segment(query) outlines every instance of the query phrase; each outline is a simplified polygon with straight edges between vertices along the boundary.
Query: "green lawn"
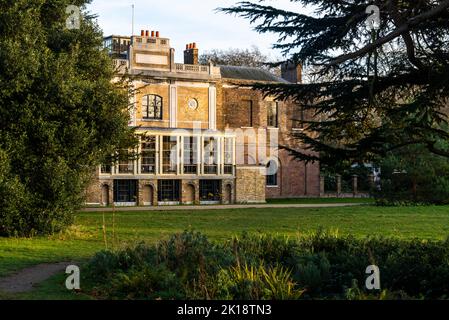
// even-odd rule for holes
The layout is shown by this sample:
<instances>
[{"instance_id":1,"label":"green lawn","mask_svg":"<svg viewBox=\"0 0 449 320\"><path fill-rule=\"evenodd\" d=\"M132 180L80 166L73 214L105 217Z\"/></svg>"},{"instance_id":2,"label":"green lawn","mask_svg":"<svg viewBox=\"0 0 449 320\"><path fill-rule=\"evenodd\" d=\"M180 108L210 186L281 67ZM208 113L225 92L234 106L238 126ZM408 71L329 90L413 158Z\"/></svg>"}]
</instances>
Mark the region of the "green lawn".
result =
<instances>
[{"instance_id":1,"label":"green lawn","mask_svg":"<svg viewBox=\"0 0 449 320\"><path fill-rule=\"evenodd\" d=\"M268 199L267 202L269 204L322 204L355 203L360 203L367 204L365 203L371 204L376 201L372 198L289 198L285 199Z\"/></svg>"},{"instance_id":2,"label":"green lawn","mask_svg":"<svg viewBox=\"0 0 449 320\"><path fill-rule=\"evenodd\" d=\"M392 236L401 238L444 239L449 235L449 207L377 207L368 205L357 207L305 209L245 209L198 211L194 212L184 211L162 212L119 212L115 214L115 241L113 241L113 213L105 213L108 248L117 247L133 242L142 240L152 242L187 229L193 229L204 233L214 240L222 240L245 231L270 233L278 235L296 236L299 232L309 232L322 228L336 230L342 233L349 233L360 237L370 235ZM0 276L31 265L46 262L69 261L81 261L87 259L96 252L105 248L102 229L103 213L81 213L76 216L76 224L68 231L55 236L26 239L19 238L11 239L0 238Z\"/></svg>"},{"instance_id":3,"label":"green lawn","mask_svg":"<svg viewBox=\"0 0 449 320\"><path fill-rule=\"evenodd\" d=\"M303 232L313 232L320 228L335 230L343 234L352 234L358 237L373 235L379 235L403 238L444 239L449 235L449 206L417 207L378 207L367 205L354 207L295 209L239 209L225 210L148 212L116 212L113 219L113 213L105 213L107 244L109 248L117 248L138 241L155 242L174 233L190 229L202 232L214 240L228 239L245 231L257 233L261 232L294 237ZM106 248L102 231L103 213L79 213L76 217L76 223L70 230L54 236L29 239L18 238L12 239L0 238L0 277L28 266L46 262L75 261L84 262L96 252ZM30 293L13 296L8 296L0 294L0 298L39 299L84 299L88 297L71 293L64 289L64 275L58 275L41 284L37 289Z\"/></svg>"}]
</instances>

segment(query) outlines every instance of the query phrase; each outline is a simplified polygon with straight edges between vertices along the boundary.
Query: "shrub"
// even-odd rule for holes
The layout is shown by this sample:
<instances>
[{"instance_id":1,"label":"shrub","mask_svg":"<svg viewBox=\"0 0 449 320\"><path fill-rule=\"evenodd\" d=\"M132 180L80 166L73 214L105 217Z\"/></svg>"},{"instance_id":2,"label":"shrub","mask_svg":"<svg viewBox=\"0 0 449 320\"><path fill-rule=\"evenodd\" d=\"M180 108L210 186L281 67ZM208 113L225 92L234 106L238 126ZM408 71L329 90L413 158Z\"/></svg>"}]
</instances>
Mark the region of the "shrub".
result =
<instances>
[{"instance_id":1,"label":"shrub","mask_svg":"<svg viewBox=\"0 0 449 320\"><path fill-rule=\"evenodd\" d=\"M321 292L324 288L325 284L329 281L330 273L330 263L323 252L318 254L305 254L297 257L297 261L295 277L300 285L306 289L308 293L317 293Z\"/></svg>"},{"instance_id":2,"label":"shrub","mask_svg":"<svg viewBox=\"0 0 449 320\"><path fill-rule=\"evenodd\" d=\"M429 153L424 147L416 146L410 146L392 152L385 158L381 161L381 189L376 192L376 198L379 205L396 205L424 203L425 204L449 204L449 162L447 158Z\"/></svg>"},{"instance_id":3,"label":"shrub","mask_svg":"<svg viewBox=\"0 0 449 320\"><path fill-rule=\"evenodd\" d=\"M185 294L179 280L174 273L170 271L167 267L160 265L154 267L149 265L145 265L140 268L133 268L126 272L120 272L111 280L108 290L104 291L108 298L128 299L181 299L185 298Z\"/></svg>"},{"instance_id":4,"label":"shrub","mask_svg":"<svg viewBox=\"0 0 449 320\"><path fill-rule=\"evenodd\" d=\"M115 252L101 252L92 259L88 267L90 275L88 282L92 283L92 291L109 298L144 299L321 299L444 299L449 297L449 241L426 241L418 240L406 241L379 237L361 239L320 231L313 234L301 236L294 240L264 235L242 235L224 243L210 243L204 235L192 232L177 234L167 240L151 246L142 244ZM380 267L382 292L370 292L359 286L366 281L365 267L373 264Z\"/></svg>"}]
</instances>

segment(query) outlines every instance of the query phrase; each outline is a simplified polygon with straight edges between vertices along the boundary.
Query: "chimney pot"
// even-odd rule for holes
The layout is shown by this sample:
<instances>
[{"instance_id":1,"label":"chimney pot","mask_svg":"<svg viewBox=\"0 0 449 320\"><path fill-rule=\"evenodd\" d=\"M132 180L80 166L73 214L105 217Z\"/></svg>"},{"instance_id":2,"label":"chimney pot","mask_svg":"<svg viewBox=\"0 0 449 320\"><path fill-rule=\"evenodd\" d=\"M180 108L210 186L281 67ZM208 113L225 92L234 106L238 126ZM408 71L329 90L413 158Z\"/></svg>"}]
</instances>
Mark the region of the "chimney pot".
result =
<instances>
[{"instance_id":1,"label":"chimney pot","mask_svg":"<svg viewBox=\"0 0 449 320\"><path fill-rule=\"evenodd\" d=\"M149 35L149 30L146 30L145 35L147 38Z\"/></svg>"},{"instance_id":2,"label":"chimney pot","mask_svg":"<svg viewBox=\"0 0 449 320\"><path fill-rule=\"evenodd\" d=\"M156 37L159 38L160 34L160 32L158 31L156 31Z\"/></svg>"},{"instance_id":3,"label":"chimney pot","mask_svg":"<svg viewBox=\"0 0 449 320\"><path fill-rule=\"evenodd\" d=\"M186 49L184 53L184 64L193 65L198 65L199 63L198 50L196 50L196 43L190 43L186 45Z\"/></svg>"},{"instance_id":4,"label":"chimney pot","mask_svg":"<svg viewBox=\"0 0 449 320\"><path fill-rule=\"evenodd\" d=\"M302 65L300 64L296 64L291 61L286 61L281 67L282 78L292 83L301 83L302 81Z\"/></svg>"},{"instance_id":5,"label":"chimney pot","mask_svg":"<svg viewBox=\"0 0 449 320\"><path fill-rule=\"evenodd\" d=\"M155 36L155 32L153 31L151 31L151 37L154 38Z\"/></svg>"},{"instance_id":6,"label":"chimney pot","mask_svg":"<svg viewBox=\"0 0 449 320\"><path fill-rule=\"evenodd\" d=\"M143 30L141 30L141 36L143 37L145 35L145 31Z\"/></svg>"}]
</instances>

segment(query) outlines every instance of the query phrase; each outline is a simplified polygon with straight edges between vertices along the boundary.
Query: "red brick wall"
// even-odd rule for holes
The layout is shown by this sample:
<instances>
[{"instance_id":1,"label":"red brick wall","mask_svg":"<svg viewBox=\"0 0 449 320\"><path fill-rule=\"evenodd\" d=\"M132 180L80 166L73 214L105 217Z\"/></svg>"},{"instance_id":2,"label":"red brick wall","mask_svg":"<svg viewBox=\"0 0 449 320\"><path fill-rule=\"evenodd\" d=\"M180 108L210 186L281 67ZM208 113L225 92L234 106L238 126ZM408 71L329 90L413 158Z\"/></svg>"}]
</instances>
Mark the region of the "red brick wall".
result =
<instances>
[{"instance_id":1,"label":"red brick wall","mask_svg":"<svg viewBox=\"0 0 449 320\"><path fill-rule=\"evenodd\" d=\"M267 198L313 197L319 196L319 188L320 176L318 163L308 163L306 173L305 162L299 162L289 155L287 151L283 150L278 150L278 156L281 163L281 167L278 177L278 187L266 187L266 194ZM245 127L248 125L244 116L246 113L246 104L242 101L249 100L253 101L253 125L254 129L267 128L267 107L268 103L263 99L263 95L259 92L247 88L235 87L225 87L222 89L224 122L224 127L235 128ZM292 102L288 101L279 103L279 113L278 117L279 125L279 144L288 146L295 149L301 149L301 143L297 140L292 138L293 116L298 114L298 106ZM255 159L259 163L261 159Z\"/></svg>"}]
</instances>

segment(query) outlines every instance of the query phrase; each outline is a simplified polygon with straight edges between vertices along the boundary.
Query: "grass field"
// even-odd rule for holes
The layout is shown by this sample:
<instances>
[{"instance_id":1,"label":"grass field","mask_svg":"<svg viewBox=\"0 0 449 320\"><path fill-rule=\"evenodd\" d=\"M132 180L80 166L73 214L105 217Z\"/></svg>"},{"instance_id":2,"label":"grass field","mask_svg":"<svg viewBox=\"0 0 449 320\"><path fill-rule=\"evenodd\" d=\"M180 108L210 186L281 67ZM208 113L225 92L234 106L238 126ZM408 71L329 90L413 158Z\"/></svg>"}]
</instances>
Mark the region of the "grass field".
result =
<instances>
[{"instance_id":1,"label":"grass field","mask_svg":"<svg viewBox=\"0 0 449 320\"><path fill-rule=\"evenodd\" d=\"M449 206L415 207L376 207L368 204L363 206L331 208L271 209L246 209L191 211L134 212L100 213L77 213L75 225L65 232L49 237L38 237L30 239L16 238L0 238L0 277L23 268L41 263L68 261L83 262L100 250L118 248L139 241L155 242L174 233L190 229L202 232L214 240L225 240L246 231L253 233L268 233L276 235L294 237L301 233L313 232L321 228L337 231L343 234L352 234L358 237L373 236L397 237L404 239L418 238L423 239L446 239L449 234ZM36 290L30 293L14 296L14 298L35 299L82 299L87 297L69 293L63 287L63 275L52 278L45 282ZM106 242L103 234L103 216L105 220ZM9 297L0 295L0 299Z\"/></svg>"},{"instance_id":2,"label":"grass field","mask_svg":"<svg viewBox=\"0 0 449 320\"><path fill-rule=\"evenodd\" d=\"M288 198L284 199L268 199L267 202L269 204L325 204L346 203L352 203L371 204L376 201L372 198Z\"/></svg>"},{"instance_id":3,"label":"grass field","mask_svg":"<svg viewBox=\"0 0 449 320\"><path fill-rule=\"evenodd\" d=\"M337 230L341 233L354 235L360 237L371 235L392 236L401 238L444 239L449 235L449 207L378 207L368 205L354 207L303 209L242 209L224 210L156 212L117 212L114 217L112 213L105 213L107 248L112 248L138 241L154 242L175 233L190 229L202 232L214 240L228 239L245 231L269 233L277 235L295 236L299 233L315 231L320 228ZM0 277L25 267L45 262L76 261L87 259L96 252L106 248L102 231L103 213L78 213L75 225L66 232L50 237L37 237L32 239L14 238L0 238Z\"/></svg>"}]
</instances>

